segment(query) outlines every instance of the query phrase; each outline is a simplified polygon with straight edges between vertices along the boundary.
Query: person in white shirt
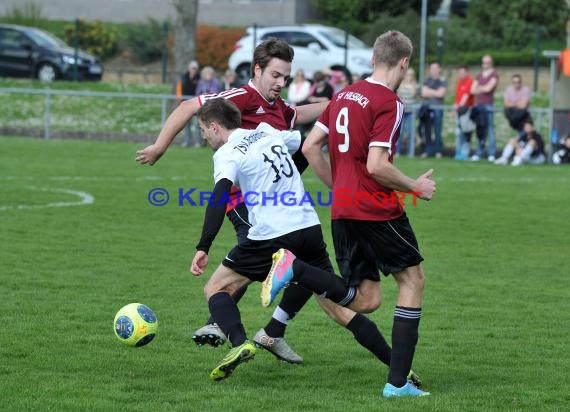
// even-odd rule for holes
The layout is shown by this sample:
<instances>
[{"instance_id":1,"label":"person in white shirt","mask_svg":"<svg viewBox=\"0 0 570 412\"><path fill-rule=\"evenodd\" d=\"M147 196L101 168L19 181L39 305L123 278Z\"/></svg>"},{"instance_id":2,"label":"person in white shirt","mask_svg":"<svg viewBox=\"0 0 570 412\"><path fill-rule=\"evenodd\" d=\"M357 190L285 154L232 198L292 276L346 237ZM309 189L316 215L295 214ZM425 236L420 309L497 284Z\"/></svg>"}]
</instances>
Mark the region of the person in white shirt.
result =
<instances>
[{"instance_id":1,"label":"person in white shirt","mask_svg":"<svg viewBox=\"0 0 570 412\"><path fill-rule=\"evenodd\" d=\"M295 106L303 103L307 103L307 98L309 97L311 89L311 84L306 78L303 69L298 69L296 73L294 78L290 84L288 88L288 93L287 100L291 105Z\"/></svg>"}]
</instances>

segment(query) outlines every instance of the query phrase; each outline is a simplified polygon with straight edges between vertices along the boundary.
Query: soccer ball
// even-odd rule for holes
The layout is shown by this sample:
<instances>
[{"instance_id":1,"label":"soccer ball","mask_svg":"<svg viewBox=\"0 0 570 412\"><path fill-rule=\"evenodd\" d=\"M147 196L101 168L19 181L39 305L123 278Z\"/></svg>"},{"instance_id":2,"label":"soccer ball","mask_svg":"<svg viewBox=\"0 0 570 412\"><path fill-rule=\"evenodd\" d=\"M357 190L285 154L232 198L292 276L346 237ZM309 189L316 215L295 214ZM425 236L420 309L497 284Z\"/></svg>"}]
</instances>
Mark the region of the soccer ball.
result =
<instances>
[{"instance_id":1,"label":"soccer ball","mask_svg":"<svg viewBox=\"0 0 570 412\"><path fill-rule=\"evenodd\" d=\"M156 334L158 326L158 322L156 314L150 308L143 304L137 303L130 303L119 310L115 316L114 321L114 328L115 334L119 340L127 345L139 347L146 345L153 340Z\"/></svg>"}]
</instances>

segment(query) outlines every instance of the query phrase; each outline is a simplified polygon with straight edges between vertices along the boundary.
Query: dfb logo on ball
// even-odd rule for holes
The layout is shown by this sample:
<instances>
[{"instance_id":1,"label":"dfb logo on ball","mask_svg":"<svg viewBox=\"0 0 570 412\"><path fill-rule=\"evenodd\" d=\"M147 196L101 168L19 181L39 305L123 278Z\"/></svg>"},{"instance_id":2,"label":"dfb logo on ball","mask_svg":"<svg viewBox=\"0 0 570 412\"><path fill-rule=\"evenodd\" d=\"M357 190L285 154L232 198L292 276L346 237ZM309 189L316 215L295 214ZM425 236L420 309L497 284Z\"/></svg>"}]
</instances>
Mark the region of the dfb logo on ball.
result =
<instances>
[{"instance_id":1,"label":"dfb logo on ball","mask_svg":"<svg viewBox=\"0 0 570 412\"><path fill-rule=\"evenodd\" d=\"M114 328L115 334L119 340L127 345L139 347L144 346L152 341L156 334L158 326L158 322L156 314L146 305L138 303L131 303L121 308L114 317Z\"/></svg>"}]
</instances>

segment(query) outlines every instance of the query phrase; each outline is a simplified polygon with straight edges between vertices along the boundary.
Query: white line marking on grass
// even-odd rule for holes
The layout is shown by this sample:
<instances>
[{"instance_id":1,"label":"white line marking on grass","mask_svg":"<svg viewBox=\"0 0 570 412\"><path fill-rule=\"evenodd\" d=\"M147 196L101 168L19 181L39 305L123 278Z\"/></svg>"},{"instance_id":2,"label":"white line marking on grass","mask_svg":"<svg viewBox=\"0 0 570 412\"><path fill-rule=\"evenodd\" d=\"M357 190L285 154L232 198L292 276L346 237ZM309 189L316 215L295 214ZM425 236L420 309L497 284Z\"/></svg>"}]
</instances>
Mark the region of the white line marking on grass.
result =
<instances>
[{"instance_id":1,"label":"white line marking on grass","mask_svg":"<svg viewBox=\"0 0 570 412\"><path fill-rule=\"evenodd\" d=\"M67 207L74 206L89 205L94 203L94 197L90 194L86 192L63 189L53 188L55 189L44 188L40 188L30 187L30 189L44 191L48 192L63 193L79 197L80 201L70 202L54 202L46 204L38 205L14 205L4 206L0 207L0 211L12 210L37 209L41 208L60 207Z\"/></svg>"}]
</instances>

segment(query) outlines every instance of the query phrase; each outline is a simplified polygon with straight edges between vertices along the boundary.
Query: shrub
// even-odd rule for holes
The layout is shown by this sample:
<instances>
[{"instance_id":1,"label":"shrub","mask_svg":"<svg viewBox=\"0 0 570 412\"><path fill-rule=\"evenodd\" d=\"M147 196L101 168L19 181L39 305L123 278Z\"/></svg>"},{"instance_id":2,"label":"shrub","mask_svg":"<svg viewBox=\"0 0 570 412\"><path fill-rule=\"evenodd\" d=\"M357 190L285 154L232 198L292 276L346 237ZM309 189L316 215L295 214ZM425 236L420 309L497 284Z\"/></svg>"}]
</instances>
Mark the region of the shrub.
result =
<instances>
[{"instance_id":1,"label":"shrub","mask_svg":"<svg viewBox=\"0 0 570 412\"><path fill-rule=\"evenodd\" d=\"M150 17L146 23L139 23L131 24L125 27L121 41L121 48L129 50L139 63L148 63L160 60L166 42L163 23Z\"/></svg>"},{"instance_id":2,"label":"shrub","mask_svg":"<svg viewBox=\"0 0 570 412\"><path fill-rule=\"evenodd\" d=\"M78 47L87 51L103 59L113 56L117 52L118 38L118 32L116 28L106 28L101 21L90 22L83 19L79 19L78 35ZM76 33L76 25L72 24L65 27L65 40L69 45L74 46Z\"/></svg>"},{"instance_id":3,"label":"shrub","mask_svg":"<svg viewBox=\"0 0 570 412\"><path fill-rule=\"evenodd\" d=\"M498 48L503 44L497 37L490 34L485 30L465 24L465 20L453 16L447 24L442 24L444 31L444 46L446 50L460 51L466 51L464 52Z\"/></svg>"},{"instance_id":4,"label":"shrub","mask_svg":"<svg viewBox=\"0 0 570 412\"><path fill-rule=\"evenodd\" d=\"M461 52L447 53L444 55L443 62L444 65L458 65L479 66L483 55L487 54L491 55L495 66L532 66L534 62L534 58L535 54L534 50L528 49L523 50L499 49L483 49L485 50ZM549 60L540 53L539 64L545 66L548 64ZM432 59L427 61L432 61Z\"/></svg>"},{"instance_id":5,"label":"shrub","mask_svg":"<svg viewBox=\"0 0 570 412\"><path fill-rule=\"evenodd\" d=\"M234 45L239 39L245 35L245 30L237 28L222 28L205 25L199 25L197 29L196 38L197 60L201 66L209 65L218 70L225 70L228 66L228 60L233 50Z\"/></svg>"}]
</instances>

